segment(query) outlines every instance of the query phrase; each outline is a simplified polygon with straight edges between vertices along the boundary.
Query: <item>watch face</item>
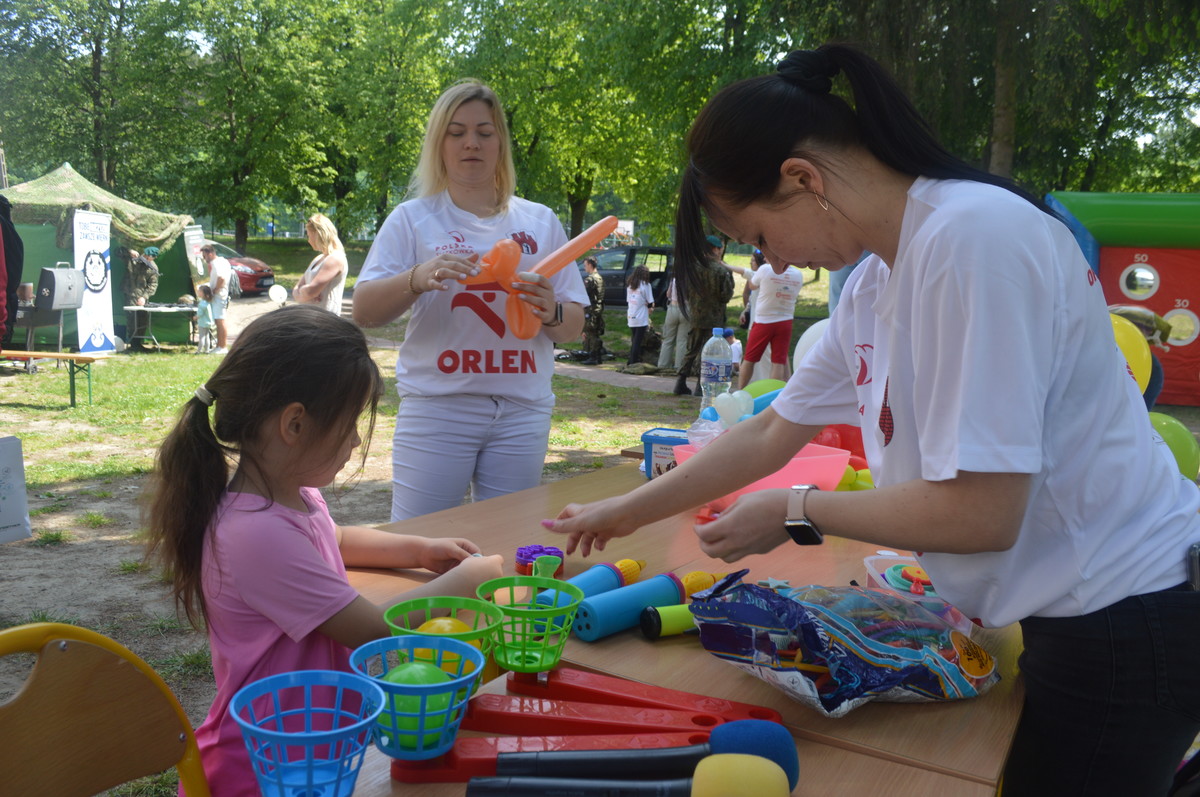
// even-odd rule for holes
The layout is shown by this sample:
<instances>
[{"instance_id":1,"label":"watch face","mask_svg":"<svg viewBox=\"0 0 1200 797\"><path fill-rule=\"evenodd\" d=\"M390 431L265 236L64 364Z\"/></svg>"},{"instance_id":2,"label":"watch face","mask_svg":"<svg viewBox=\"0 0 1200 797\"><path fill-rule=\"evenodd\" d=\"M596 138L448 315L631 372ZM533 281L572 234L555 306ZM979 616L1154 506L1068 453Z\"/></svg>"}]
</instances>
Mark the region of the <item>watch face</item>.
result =
<instances>
[{"instance_id":1,"label":"watch face","mask_svg":"<svg viewBox=\"0 0 1200 797\"><path fill-rule=\"evenodd\" d=\"M823 543L823 536L819 530L810 522L806 520L790 520L785 522L785 527L789 535L795 543L802 545L816 545Z\"/></svg>"}]
</instances>

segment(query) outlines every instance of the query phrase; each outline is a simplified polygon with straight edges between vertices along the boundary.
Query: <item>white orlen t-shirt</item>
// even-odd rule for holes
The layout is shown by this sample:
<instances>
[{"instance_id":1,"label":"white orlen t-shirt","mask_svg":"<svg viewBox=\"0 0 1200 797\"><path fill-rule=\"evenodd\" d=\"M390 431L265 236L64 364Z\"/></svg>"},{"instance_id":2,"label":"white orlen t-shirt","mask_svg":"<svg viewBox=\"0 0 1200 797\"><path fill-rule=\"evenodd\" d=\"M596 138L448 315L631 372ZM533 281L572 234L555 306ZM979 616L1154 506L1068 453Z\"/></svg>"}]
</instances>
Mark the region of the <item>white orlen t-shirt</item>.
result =
<instances>
[{"instance_id":1,"label":"white orlen t-shirt","mask_svg":"<svg viewBox=\"0 0 1200 797\"><path fill-rule=\"evenodd\" d=\"M771 264L764 264L755 271L751 279L756 291L754 322L759 323L772 323L794 319L796 302L803 283L803 274L799 269L790 266L781 274L776 274Z\"/></svg>"},{"instance_id":2,"label":"white orlen t-shirt","mask_svg":"<svg viewBox=\"0 0 1200 797\"><path fill-rule=\"evenodd\" d=\"M961 471L1031 473L1030 500L1016 544L1007 551L966 555L925 553L920 557L940 594L986 626L1002 626L1029 616L1077 616L1129 597L1185 582L1184 550L1200 538L1200 489L1179 474L1170 451L1152 429L1139 392L1114 341L1102 289L1066 227L1007 190L978 183L921 179L910 188L896 262L891 270L875 255L864 261L848 281L831 323L773 406L785 419L804 424L859 423L876 484L882 487L915 479L946 480Z\"/></svg>"},{"instance_id":3,"label":"white orlen t-shirt","mask_svg":"<svg viewBox=\"0 0 1200 797\"><path fill-rule=\"evenodd\" d=\"M395 369L399 395L437 396L458 394L497 395L534 408L549 410L555 401L549 385L554 363L552 341L541 332L529 340L519 340L508 327L505 306L508 294L495 284L467 285L448 281L449 290L424 292L414 303ZM511 198L507 212L483 219L459 208L443 193L400 203L386 219L370 249L358 279L359 284L405 272L439 254L484 255L501 239L510 238L522 246L522 256L517 272L529 270L567 241L560 221L549 208L517 197ZM558 302L589 304L578 268L570 264L550 278Z\"/></svg>"}]
</instances>

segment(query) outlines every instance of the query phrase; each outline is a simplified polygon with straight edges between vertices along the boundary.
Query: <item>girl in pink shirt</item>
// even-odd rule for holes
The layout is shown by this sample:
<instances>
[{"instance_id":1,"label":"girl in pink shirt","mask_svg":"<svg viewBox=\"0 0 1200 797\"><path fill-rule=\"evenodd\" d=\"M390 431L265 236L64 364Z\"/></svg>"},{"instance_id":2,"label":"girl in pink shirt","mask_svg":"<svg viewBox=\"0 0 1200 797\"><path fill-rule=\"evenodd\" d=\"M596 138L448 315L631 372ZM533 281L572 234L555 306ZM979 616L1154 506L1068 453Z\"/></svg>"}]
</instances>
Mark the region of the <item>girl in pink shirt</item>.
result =
<instances>
[{"instance_id":1,"label":"girl in pink shirt","mask_svg":"<svg viewBox=\"0 0 1200 797\"><path fill-rule=\"evenodd\" d=\"M150 547L171 574L174 598L195 626L207 626L217 691L210 713L195 733L213 794L254 796L259 793L238 725L228 710L233 695L245 685L270 675L305 669L347 669L351 649L391 634L380 607L364 599L347 581L346 566L427 569L443 575L404 594L404 599L434 595L473 596L477 584L501 575L501 556L476 557L478 546L462 538L431 539L334 524L318 488L330 485L359 445L358 418L369 410L368 439L384 384L362 333L354 324L311 305L291 305L263 316L248 326L211 377L184 406L180 419L159 450L150 520Z\"/></svg>"}]
</instances>

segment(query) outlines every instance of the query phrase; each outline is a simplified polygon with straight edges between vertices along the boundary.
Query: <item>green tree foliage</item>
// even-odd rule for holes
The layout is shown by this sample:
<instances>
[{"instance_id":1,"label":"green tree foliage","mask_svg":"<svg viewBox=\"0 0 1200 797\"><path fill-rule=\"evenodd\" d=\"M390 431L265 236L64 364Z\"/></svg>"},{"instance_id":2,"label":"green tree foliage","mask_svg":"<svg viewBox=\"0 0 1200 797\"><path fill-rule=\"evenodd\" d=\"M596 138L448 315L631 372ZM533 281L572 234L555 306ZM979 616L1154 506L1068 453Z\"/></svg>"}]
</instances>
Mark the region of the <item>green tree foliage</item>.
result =
<instances>
[{"instance_id":1,"label":"green tree foliage","mask_svg":"<svg viewBox=\"0 0 1200 797\"><path fill-rule=\"evenodd\" d=\"M192 44L181 31L189 7L186 2L147 0L35 0L12 0L0 7L0 98L0 132L9 162L18 176L30 180L68 160L102 187L135 200L160 202L168 197L163 174L183 156L184 97L188 84Z\"/></svg>"},{"instance_id":2,"label":"green tree foliage","mask_svg":"<svg viewBox=\"0 0 1200 797\"><path fill-rule=\"evenodd\" d=\"M239 248L264 208L290 207L298 217L322 209L348 234L375 228L406 192L433 100L453 80L473 75L494 86L507 106L521 194L555 207L574 232L610 211L635 218L642 238L669 241L685 134L698 109L721 85L767 71L788 50L836 39L858 42L891 70L952 151L976 165L1014 176L1031 189L1195 191L1200 162L1200 134L1194 121L1200 98L1200 6L1193 0L806 0L734 0L720 4L683 0L610 0L604 4L557 0L205 0L9 0L0 6L0 138L14 179L30 179L67 160L103 186L132 199L234 225Z\"/></svg>"}]
</instances>

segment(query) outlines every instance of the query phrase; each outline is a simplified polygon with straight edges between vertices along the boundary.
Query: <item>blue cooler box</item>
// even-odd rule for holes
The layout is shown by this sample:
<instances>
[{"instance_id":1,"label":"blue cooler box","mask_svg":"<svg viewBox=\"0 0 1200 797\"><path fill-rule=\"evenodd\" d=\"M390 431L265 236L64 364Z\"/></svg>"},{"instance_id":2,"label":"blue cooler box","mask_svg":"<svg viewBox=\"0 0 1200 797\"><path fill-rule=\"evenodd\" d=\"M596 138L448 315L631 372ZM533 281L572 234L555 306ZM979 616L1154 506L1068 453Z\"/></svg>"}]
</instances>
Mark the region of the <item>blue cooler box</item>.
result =
<instances>
[{"instance_id":1,"label":"blue cooler box","mask_svg":"<svg viewBox=\"0 0 1200 797\"><path fill-rule=\"evenodd\" d=\"M644 433L641 438L644 446L644 456L645 470L648 480L664 473L676 465L673 447L677 445L683 445L688 443L686 430L663 428L654 428Z\"/></svg>"}]
</instances>

